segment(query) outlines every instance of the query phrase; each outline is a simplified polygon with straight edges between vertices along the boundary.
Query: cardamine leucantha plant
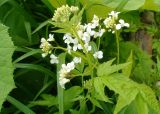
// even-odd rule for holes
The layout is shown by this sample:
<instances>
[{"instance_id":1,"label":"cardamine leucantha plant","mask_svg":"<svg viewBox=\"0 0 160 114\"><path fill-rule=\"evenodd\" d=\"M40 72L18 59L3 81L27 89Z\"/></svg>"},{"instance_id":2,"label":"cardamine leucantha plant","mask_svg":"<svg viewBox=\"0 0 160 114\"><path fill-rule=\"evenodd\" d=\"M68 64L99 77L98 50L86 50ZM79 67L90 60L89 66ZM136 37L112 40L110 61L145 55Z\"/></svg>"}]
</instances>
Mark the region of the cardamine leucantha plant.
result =
<instances>
[{"instance_id":1,"label":"cardamine leucantha plant","mask_svg":"<svg viewBox=\"0 0 160 114\"><path fill-rule=\"evenodd\" d=\"M131 52L129 57L126 59L126 63L120 63L119 56L120 58L120 51L119 47L120 35L123 30L130 27L130 24L125 21L119 17L120 12L112 11L110 13L106 14L106 18L102 18L95 15L93 15L91 22L82 23L82 16L84 12L83 7L81 10L75 6L62 5L64 6L57 8L52 19L49 23L54 27L54 30L50 33L48 38L41 38L41 42L40 47L42 50L42 56L43 58L47 57L50 58L50 63L57 66L57 89L58 93L57 97L53 97L52 106L56 107L55 112L62 114L66 113L67 114L71 113L74 114L93 114L91 113L99 114L97 113L104 114L159 114L160 112L159 106L153 91L149 87L144 84L139 84L131 79L129 77L131 73L133 60L133 53ZM103 57L107 56L103 53L103 47L100 45L107 32L111 32L115 37L116 50L117 54L114 58L108 61ZM56 37L55 33L59 33L63 35L62 39L63 43L58 43ZM76 79L77 84L73 83ZM59 55L59 49L61 53Z\"/></svg>"}]
</instances>

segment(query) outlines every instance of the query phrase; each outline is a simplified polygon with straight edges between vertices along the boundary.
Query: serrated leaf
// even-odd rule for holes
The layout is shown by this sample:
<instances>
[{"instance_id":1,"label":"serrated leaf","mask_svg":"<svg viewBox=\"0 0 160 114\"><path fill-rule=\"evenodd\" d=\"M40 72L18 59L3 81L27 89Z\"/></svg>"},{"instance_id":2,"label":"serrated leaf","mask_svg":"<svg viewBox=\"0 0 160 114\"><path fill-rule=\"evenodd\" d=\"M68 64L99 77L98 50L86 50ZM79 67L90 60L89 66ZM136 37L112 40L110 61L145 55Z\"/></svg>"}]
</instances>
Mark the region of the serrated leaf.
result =
<instances>
[{"instance_id":1,"label":"serrated leaf","mask_svg":"<svg viewBox=\"0 0 160 114\"><path fill-rule=\"evenodd\" d=\"M115 106L114 114L116 114L121 110L128 105L133 101L134 101L137 95L139 94L143 97L141 98L144 99L145 103L144 105L148 105L149 106L157 112L157 114L159 114L160 113L160 109L154 93L151 88L143 84L139 84L133 81L127 77L119 73L116 73L109 76L100 77L105 85L110 89L114 91L119 94L119 96L116 107ZM141 109L136 109L139 110Z\"/></svg>"},{"instance_id":2,"label":"serrated leaf","mask_svg":"<svg viewBox=\"0 0 160 114\"><path fill-rule=\"evenodd\" d=\"M13 77L13 72L14 70L12 62L12 57L14 50L14 46L10 36L9 37L8 31L8 27L4 26L5 25L0 24L0 110L2 106L2 105L10 91L15 87Z\"/></svg>"},{"instance_id":3,"label":"serrated leaf","mask_svg":"<svg viewBox=\"0 0 160 114\"><path fill-rule=\"evenodd\" d=\"M105 86L102 82L101 78L98 77L94 79L94 86L96 93L97 94L99 95L95 95L95 97L97 96L101 97L96 99L98 99L106 102L110 102L109 98L105 95L104 90Z\"/></svg>"},{"instance_id":4,"label":"serrated leaf","mask_svg":"<svg viewBox=\"0 0 160 114\"><path fill-rule=\"evenodd\" d=\"M153 63L152 60L148 54L147 54L141 49L131 42L124 42L120 44L120 50L121 48L120 54L122 59L125 60L128 55L129 57L129 55L131 51L131 49L134 53L134 62L133 66L134 64L133 68L134 67L133 71L132 76L136 81L143 83L149 84L149 85L151 84L153 79L151 75L152 75L152 67Z\"/></svg>"},{"instance_id":5,"label":"serrated leaf","mask_svg":"<svg viewBox=\"0 0 160 114\"><path fill-rule=\"evenodd\" d=\"M132 63L127 63L115 65L111 65L115 59L113 59L109 61L99 65L97 69L97 75L100 76L104 76L105 75L106 76L118 71L126 67L130 64Z\"/></svg>"},{"instance_id":6,"label":"serrated leaf","mask_svg":"<svg viewBox=\"0 0 160 114\"><path fill-rule=\"evenodd\" d=\"M91 97L89 98L92 103L96 106L102 109L103 109L100 104L97 100Z\"/></svg>"},{"instance_id":7,"label":"serrated leaf","mask_svg":"<svg viewBox=\"0 0 160 114\"><path fill-rule=\"evenodd\" d=\"M129 67L125 67L122 71L123 74L128 77L131 75L132 68L133 60L133 55L132 50L130 54L130 55L127 60L126 62L128 62L132 63L127 66Z\"/></svg>"}]
</instances>

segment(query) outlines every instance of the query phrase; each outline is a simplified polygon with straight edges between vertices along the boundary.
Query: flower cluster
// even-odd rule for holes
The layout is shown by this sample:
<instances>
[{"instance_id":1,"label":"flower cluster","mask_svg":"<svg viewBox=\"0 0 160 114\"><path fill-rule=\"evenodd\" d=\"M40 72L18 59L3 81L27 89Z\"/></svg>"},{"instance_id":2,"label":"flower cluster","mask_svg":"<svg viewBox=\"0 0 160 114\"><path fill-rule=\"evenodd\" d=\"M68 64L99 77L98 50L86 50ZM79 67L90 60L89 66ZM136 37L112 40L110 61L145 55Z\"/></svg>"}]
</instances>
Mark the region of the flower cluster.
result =
<instances>
[{"instance_id":1,"label":"flower cluster","mask_svg":"<svg viewBox=\"0 0 160 114\"><path fill-rule=\"evenodd\" d=\"M50 34L49 33L49 38L46 40L45 38L41 38L41 43L40 48L42 49L43 53L42 52L42 57L45 57L52 52L53 49L51 44L48 42L54 41L54 35Z\"/></svg>"},{"instance_id":2,"label":"flower cluster","mask_svg":"<svg viewBox=\"0 0 160 114\"><path fill-rule=\"evenodd\" d=\"M63 38L64 42L68 45L67 46L68 53L71 53L71 50L75 51L79 50L83 50L83 52L87 53L91 51L92 47L91 48L90 42L92 38L95 39L102 36L105 31L105 29L102 29L100 24L99 23L100 20L95 14L91 22L91 23L86 24L82 25L81 24L77 25L76 31L77 35L75 35L75 36L69 33L66 33ZM94 57L100 59L103 57Z\"/></svg>"},{"instance_id":3,"label":"flower cluster","mask_svg":"<svg viewBox=\"0 0 160 114\"><path fill-rule=\"evenodd\" d=\"M61 69L59 72L59 83L61 87L65 89L65 84L69 82L70 82L70 78L69 80L70 76L70 72L74 69L75 69L75 65L79 63L81 63L81 58L77 57L75 57L72 62L66 64L62 64Z\"/></svg>"},{"instance_id":4,"label":"flower cluster","mask_svg":"<svg viewBox=\"0 0 160 114\"><path fill-rule=\"evenodd\" d=\"M71 15L77 13L79 9L78 7L73 6L69 7L68 5L63 5L62 7L58 8L55 12L53 17L52 20L56 22L65 22L69 21Z\"/></svg>"},{"instance_id":5,"label":"flower cluster","mask_svg":"<svg viewBox=\"0 0 160 114\"><path fill-rule=\"evenodd\" d=\"M119 30L123 27L129 27L129 24L124 22L124 20L122 19L118 20L118 14L121 12L111 11L113 12L109 13L109 17L108 15L105 20L103 22L105 26L108 30L110 33L112 31L113 34L115 31L115 30ZM117 23L118 22L120 23Z\"/></svg>"},{"instance_id":6,"label":"flower cluster","mask_svg":"<svg viewBox=\"0 0 160 114\"><path fill-rule=\"evenodd\" d=\"M113 33L118 30L119 30L124 27L129 27L129 24L127 23L122 19L118 19L118 16L120 12L113 11L103 20L94 14L92 21L89 23L85 24L81 24L81 22L80 22L74 26L73 26L72 30L74 30L70 33L65 33L63 37L64 43L66 44L68 53L72 55L72 52L77 52L83 54L81 55L86 55L87 59L91 59L88 57L92 57L97 60L98 59L102 59L103 57L103 52L99 50L99 44L98 47L97 45L98 49L94 50L91 44L92 44L91 41L95 40L99 41L101 40L97 38L101 38L103 34L107 31L111 31ZM75 69L76 65L76 64L81 63L81 58L79 57L74 57L72 62L66 64L62 64L61 68L59 72L59 83L62 88L65 88L65 84L69 82L72 76L72 72L71 71ZM57 22L63 23L71 21L70 20L71 16L78 13L79 9L78 7L73 6L69 7L68 5L63 5L62 7L58 8L55 12L54 17L53 15L52 21ZM47 40L43 38L42 37L41 42L40 49L41 47L43 52L42 56L44 57L50 54L50 62L51 64L55 64L59 63L58 57L51 53L54 47L49 43L52 41L54 41L54 36L50 34L48 39Z\"/></svg>"}]
</instances>

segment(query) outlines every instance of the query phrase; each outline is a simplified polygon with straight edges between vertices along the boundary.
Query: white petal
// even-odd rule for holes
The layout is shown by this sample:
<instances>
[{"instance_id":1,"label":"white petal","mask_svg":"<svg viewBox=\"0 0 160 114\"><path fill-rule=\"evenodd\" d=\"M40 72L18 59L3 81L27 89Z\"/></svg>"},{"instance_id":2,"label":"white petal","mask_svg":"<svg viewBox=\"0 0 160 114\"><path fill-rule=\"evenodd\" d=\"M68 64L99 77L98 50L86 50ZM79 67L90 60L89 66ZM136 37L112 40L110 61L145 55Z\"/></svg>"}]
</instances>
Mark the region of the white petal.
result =
<instances>
[{"instance_id":1,"label":"white petal","mask_svg":"<svg viewBox=\"0 0 160 114\"><path fill-rule=\"evenodd\" d=\"M124 24L125 27L129 27L130 25L127 23Z\"/></svg>"},{"instance_id":2,"label":"white petal","mask_svg":"<svg viewBox=\"0 0 160 114\"><path fill-rule=\"evenodd\" d=\"M41 38L41 41L42 43L47 41L46 40L45 38Z\"/></svg>"},{"instance_id":3,"label":"white petal","mask_svg":"<svg viewBox=\"0 0 160 114\"><path fill-rule=\"evenodd\" d=\"M45 53L42 53L42 56L43 58L47 56L49 54Z\"/></svg>"},{"instance_id":4,"label":"white petal","mask_svg":"<svg viewBox=\"0 0 160 114\"><path fill-rule=\"evenodd\" d=\"M117 24L116 26L116 30L120 30L121 28L121 24Z\"/></svg>"},{"instance_id":5,"label":"white petal","mask_svg":"<svg viewBox=\"0 0 160 114\"><path fill-rule=\"evenodd\" d=\"M69 82L70 82L70 80L66 78L60 78L59 81L60 86L64 89L65 89L65 84Z\"/></svg>"},{"instance_id":6,"label":"white petal","mask_svg":"<svg viewBox=\"0 0 160 114\"><path fill-rule=\"evenodd\" d=\"M81 63L81 58L79 57L74 57L73 62L76 63Z\"/></svg>"},{"instance_id":7,"label":"white petal","mask_svg":"<svg viewBox=\"0 0 160 114\"><path fill-rule=\"evenodd\" d=\"M124 24L125 23L123 19L120 19L119 22L120 24Z\"/></svg>"}]
</instances>

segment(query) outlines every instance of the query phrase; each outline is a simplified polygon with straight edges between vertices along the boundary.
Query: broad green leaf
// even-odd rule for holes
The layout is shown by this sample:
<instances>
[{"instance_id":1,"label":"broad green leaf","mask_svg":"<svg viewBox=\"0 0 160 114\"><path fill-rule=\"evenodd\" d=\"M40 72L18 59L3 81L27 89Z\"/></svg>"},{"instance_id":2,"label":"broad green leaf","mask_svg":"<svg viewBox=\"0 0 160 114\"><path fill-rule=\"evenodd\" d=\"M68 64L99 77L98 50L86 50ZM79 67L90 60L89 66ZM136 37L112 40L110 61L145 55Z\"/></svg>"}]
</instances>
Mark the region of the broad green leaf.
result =
<instances>
[{"instance_id":1,"label":"broad green leaf","mask_svg":"<svg viewBox=\"0 0 160 114\"><path fill-rule=\"evenodd\" d=\"M109 76L100 77L105 85L110 89L114 91L119 94L119 96L116 107L115 106L114 114L116 114L126 106L130 104L131 102L135 100L136 96L139 94L141 95L145 102L144 106L145 108L147 104L150 107L159 114L160 113L160 109L154 93L151 88L143 84L139 84L131 80L127 77L121 74L116 73Z\"/></svg>"},{"instance_id":2,"label":"broad green leaf","mask_svg":"<svg viewBox=\"0 0 160 114\"><path fill-rule=\"evenodd\" d=\"M101 78L97 77L94 79L94 87L96 92L95 95L96 93L95 97L95 99L97 95L98 96L101 97L96 99L104 101L106 102L110 102L108 97L106 96L104 91L105 87L105 86L102 82Z\"/></svg>"},{"instance_id":3,"label":"broad green leaf","mask_svg":"<svg viewBox=\"0 0 160 114\"><path fill-rule=\"evenodd\" d=\"M127 10L135 10L139 8L144 5L145 0L137 0L139 1L131 0L112 0L112 2L108 3L104 4L109 7L114 8L123 7L120 9ZM105 3L105 0L100 0L103 1Z\"/></svg>"},{"instance_id":4,"label":"broad green leaf","mask_svg":"<svg viewBox=\"0 0 160 114\"><path fill-rule=\"evenodd\" d=\"M149 84L149 86L152 82L153 84L153 79L151 75L152 75L152 67L153 63L149 55L147 54L143 51L138 46L131 42L122 42L124 43L120 43L120 49L121 49L120 53L121 59L125 60L124 61L126 60L126 56L127 58L132 50L134 54L134 55L133 59L134 58L133 62L134 60L133 67L134 68L133 71L132 76L130 77L132 77L137 81L143 83Z\"/></svg>"},{"instance_id":5,"label":"broad green leaf","mask_svg":"<svg viewBox=\"0 0 160 114\"><path fill-rule=\"evenodd\" d=\"M135 100L137 108L137 110L138 114L148 114L149 110L148 109L147 102L146 104L143 98L142 98L140 94L138 94Z\"/></svg>"},{"instance_id":6,"label":"broad green leaf","mask_svg":"<svg viewBox=\"0 0 160 114\"><path fill-rule=\"evenodd\" d=\"M8 31L8 27L4 26L5 25L0 24L0 110L2 106L2 105L10 91L15 87L13 77L13 72L14 70L12 62L12 57L14 50L14 46L10 36L9 37Z\"/></svg>"},{"instance_id":7,"label":"broad green leaf","mask_svg":"<svg viewBox=\"0 0 160 114\"><path fill-rule=\"evenodd\" d=\"M55 8L61 7L61 6L66 4L66 0L45 0L49 2L50 2L51 5Z\"/></svg>"},{"instance_id":8,"label":"broad green leaf","mask_svg":"<svg viewBox=\"0 0 160 114\"><path fill-rule=\"evenodd\" d=\"M108 12L109 12L113 9L108 7L101 1L103 0L80 0L80 2L84 7L85 5L85 11L87 19L88 22L92 20L94 14L98 16L98 17L105 18L107 16Z\"/></svg>"},{"instance_id":9,"label":"broad green leaf","mask_svg":"<svg viewBox=\"0 0 160 114\"><path fill-rule=\"evenodd\" d=\"M157 2L158 4L158 2L154 0L145 0L145 3L142 8L143 9L149 10L160 11L160 6L158 6Z\"/></svg>"},{"instance_id":10,"label":"broad green leaf","mask_svg":"<svg viewBox=\"0 0 160 114\"><path fill-rule=\"evenodd\" d=\"M127 60L126 62L130 62L131 64L128 65L128 67L123 68L122 72L125 76L129 77L131 74L133 61L133 55L132 50L130 54L130 55Z\"/></svg>"},{"instance_id":11,"label":"broad green leaf","mask_svg":"<svg viewBox=\"0 0 160 114\"><path fill-rule=\"evenodd\" d=\"M72 107L74 101L76 101L80 99L77 97L80 97L80 95L82 92L82 88L78 86L74 86L69 89L64 91L64 109L66 110Z\"/></svg>"},{"instance_id":12,"label":"broad green leaf","mask_svg":"<svg viewBox=\"0 0 160 114\"><path fill-rule=\"evenodd\" d=\"M132 63L127 63L115 65L111 65L115 59L113 59L109 61L99 65L97 69L97 75L100 76L104 76L105 75L106 76L118 71L126 67L129 67L127 66L131 64Z\"/></svg>"},{"instance_id":13,"label":"broad green leaf","mask_svg":"<svg viewBox=\"0 0 160 114\"><path fill-rule=\"evenodd\" d=\"M80 95L82 92L82 88L78 86L74 86L69 89L65 90L64 89L63 96L64 94L63 102L64 110L67 110L71 108L74 102L79 100L80 98L81 100ZM43 100L39 100L32 102L32 104L37 105L46 106L50 107L56 105L58 105L59 104L58 99L59 99L58 96L54 97L56 96L45 94L44 93L41 97L43 98Z\"/></svg>"},{"instance_id":14,"label":"broad green leaf","mask_svg":"<svg viewBox=\"0 0 160 114\"><path fill-rule=\"evenodd\" d=\"M98 101L99 100L97 100L94 98L90 97L89 99L92 103L93 104L98 107L102 109L103 109Z\"/></svg>"}]
</instances>

